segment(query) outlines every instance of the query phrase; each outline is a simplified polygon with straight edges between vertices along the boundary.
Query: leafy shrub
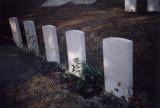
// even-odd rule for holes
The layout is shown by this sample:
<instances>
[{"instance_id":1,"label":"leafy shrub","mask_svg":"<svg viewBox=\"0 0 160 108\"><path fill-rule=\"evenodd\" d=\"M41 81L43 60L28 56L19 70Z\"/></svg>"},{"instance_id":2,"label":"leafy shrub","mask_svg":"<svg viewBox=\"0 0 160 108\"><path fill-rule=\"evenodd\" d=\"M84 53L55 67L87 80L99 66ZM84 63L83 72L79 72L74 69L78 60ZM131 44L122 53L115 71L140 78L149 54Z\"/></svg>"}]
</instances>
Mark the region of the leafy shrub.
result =
<instances>
[{"instance_id":1,"label":"leafy shrub","mask_svg":"<svg viewBox=\"0 0 160 108\"><path fill-rule=\"evenodd\" d=\"M72 88L73 88L79 93L86 96L91 96L100 94L103 88L104 78L103 72L98 68L97 67L93 67L89 65L85 64L82 64L80 63L78 58L75 58L74 61L75 64L71 66L73 66L73 68L72 72L80 72L80 65L82 65L83 69L82 67L82 72L80 73L80 77L78 77L70 73L65 73L63 76L63 77L65 80L66 81L70 84L71 84Z\"/></svg>"}]
</instances>

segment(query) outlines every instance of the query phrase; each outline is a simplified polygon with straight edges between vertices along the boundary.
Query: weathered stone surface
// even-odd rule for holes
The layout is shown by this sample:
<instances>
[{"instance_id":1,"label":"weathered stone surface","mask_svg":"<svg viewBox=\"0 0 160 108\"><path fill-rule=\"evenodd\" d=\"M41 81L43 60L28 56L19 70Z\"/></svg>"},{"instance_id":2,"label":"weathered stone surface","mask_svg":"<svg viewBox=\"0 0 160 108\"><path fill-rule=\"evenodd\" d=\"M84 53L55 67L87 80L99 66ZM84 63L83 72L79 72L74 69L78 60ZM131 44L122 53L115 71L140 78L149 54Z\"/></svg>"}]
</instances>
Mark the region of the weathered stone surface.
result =
<instances>
[{"instance_id":1,"label":"weathered stone surface","mask_svg":"<svg viewBox=\"0 0 160 108\"><path fill-rule=\"evenodd\" d=\"M75 58L78 58L79 62L80 63L84 63L86 62L86 58L85 43L85 37L84 32L77 30L69 30L71 31L67 31L66 34L67 47L68 55L69 68L69 72L75 74L73 75L79 76L82 71L82 66L81 64L79 70L81 71L76 73L75 72L71 72L73 71L73 66L71 65L75 65L75 61L74 63Z\"/></svg>"},{"instance_id":2,"label":"weathered stone surface","mask_svg":"<svg viewBox=\"0 0 160 108\"><path fill-rule=\"evenodd\" d=\"M42 7L53 7L60 6L67 3L71 1L72 0L47 0L43 5L42 3Z\"/></svg>"},{"instance_id":3,"label":"weathered stone surface","mask_svg":"<svg viewBox=\"0 0 160 108\"><path fill-rule=\"evenodd\" d=\"M43 34L45 46L47 59L48 62L55 62L60 63L59 51L58 44L57 36L56 27L51 25L46 25L42 27L43 31Z\"/></svg>"},{"instance_id":4,"label":"weathered stone surface","mask_svg":"<svg viewBox=\"0 0 160 108\"><path fill-rule=\"evenodd\" d=\"M115 96L120 97L125 97L127 100L128 95L132 95L133 93L133 71L132 67L133 67L132 61L133 55L133 45L132 41L126 39L120 38L107 38L103 40L103 45L104 67L105 85L105 90L110 93L113 93Z\"/></svg>"},{"instance_id":5,"label":"weathered stone surface","mask_svg":"<svg viewBox=\"0 0 160 108\"><path fill-rule=\"evenodd\" d=\"M18 20L16 17L13 17L9 18L9 21L12 33L13 37L13 39L16 44L19 48L23 48L23 44L22 40L21 33Z\"/></svg>"},{"instance_id":6,"label":"weathered stone surface","mask_svg":"<svg viewBox=\"0 0 160 108\"><path fill-rule=\"evenodd\" d=\"M24 22L24 27L26 35L28 46L29 51L33 52L37 55L39 55L39 48L37 38L36 32L35 25L33 21L24 21L23 24Z\"/></svg>"},{"instance_id":7,"label":"weathered stone surface","mask_svg":"<svg viewBox=\"0 0 160 108\"><path fill-rule=\"evenodd\" d=\"M160 12L160 0L148 0L148 8L147 8L149 12Z\"/></svg>"},{"instance_id":8,"label":"weathered stone surface","mask_svg":"<svg viewBox=\"0 0 160 108\"><path fill-rule=\"evenodd\" d=\"M96 2L96 0L71 0L71 2L73 2L75 4L92 4Z\"/></svg>"},{"instance_id":9,"label":"weathered stone surface","mask_svg":"<svg viewBox=\"0 0 160 108\"><path fill-rule=\"evenodd\" d=\"M128 12L136 12L137 2L137 0L125 0L125 11Z\"/></svg>"},{"instance_id":10,"label":"weathered stone surface","mask_svg":"<svg viewBox=\"0 0 160 108\"><path fill-rule=\"evenodd\" d=\"M95 0L47 0L43 5L42 3L42 7L52 7L61 6L62 5L70 2L76 4L91 4L97 1Z\"/></svg>"}]
</instances>

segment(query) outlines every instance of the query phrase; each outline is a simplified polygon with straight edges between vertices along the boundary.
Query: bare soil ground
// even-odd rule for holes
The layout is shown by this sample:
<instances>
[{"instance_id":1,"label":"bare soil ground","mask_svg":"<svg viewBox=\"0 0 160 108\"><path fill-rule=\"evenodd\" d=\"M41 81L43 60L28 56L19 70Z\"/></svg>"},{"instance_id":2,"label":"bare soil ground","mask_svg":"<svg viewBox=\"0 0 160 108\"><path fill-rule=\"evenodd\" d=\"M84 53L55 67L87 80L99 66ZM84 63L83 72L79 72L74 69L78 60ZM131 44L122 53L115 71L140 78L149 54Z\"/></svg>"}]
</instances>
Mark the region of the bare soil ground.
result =
<instances>
[{"instance_id":1,"label":"bare soil ground","mask_svg":"<svg viewBox=\"0 0 160 108\"><path fill-rule=\"evenodd\" d=\"M109 37L120 37L129 39L133 40L134 44L134 83L135 95L147 99L146 103L148 103L147 106L152 108L157 106L152 103L158 101L158 97L157 99L160 84L159 83L159 63L160 59L159 55L160 49L160 13L124 13L123 3L115 2L99 2L89 6L83 5L79 5L67 4L63 6L55 8L40 8L40 4L44 1L38 0L33 1L23 0L15 0L14 2L9 0L3 0L2 3L1 28L0 44L1 42L0 54L1 62L0 60L1 84L2 91L1 93L3 96L2 100L5 100L1 103L10 104L10 98L4 95L10 93L6 91L12 90L18 85L24 82L29 78L36 73L47 73L49 67L45 68L44 71L41 67L38 71L37 69L42 64L40 59L36 60L35 61L36 57L27 58L28 54L24 54L20 51L15 48L12 40L12 36L8 22L8 18L13 16L17 16L20 22L23 36L23 40L26 41L23 28L22 21L25 20L34 20L36 24L37 30L38 40L40 44L41 48L41 54L44 55L44 48L41 27L46 24L51 24L57 26L58 35L58 39L60 46L61 63L67 63L66 45L65 38L65 30L77 29L85 31L86 37L87 63L92 65L97 66L103 69L102 54L102 39ZM16 68L20 66L24 68ZM15 94L15 91L13 94L12 98ZM7 97L7 100L3 99ZM23 58L19 61L19 60L20 58ZM46 62L45 66L48 64ZM11 52L14 51L14 54Z\"/></svg>"}]
</instances>

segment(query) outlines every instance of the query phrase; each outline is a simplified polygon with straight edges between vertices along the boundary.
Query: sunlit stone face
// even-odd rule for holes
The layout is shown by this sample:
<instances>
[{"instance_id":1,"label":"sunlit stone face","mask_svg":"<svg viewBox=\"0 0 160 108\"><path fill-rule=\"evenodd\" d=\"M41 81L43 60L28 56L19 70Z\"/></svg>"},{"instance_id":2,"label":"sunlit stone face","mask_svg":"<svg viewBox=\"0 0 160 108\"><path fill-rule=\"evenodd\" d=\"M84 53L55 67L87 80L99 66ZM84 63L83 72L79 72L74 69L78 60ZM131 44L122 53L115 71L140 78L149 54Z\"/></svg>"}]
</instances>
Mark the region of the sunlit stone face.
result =
<instances>
[{"instance_id":1,"label":"sunlit stone face","mask_svg":"<svg viewBox=\"0 0 160 108\"><path fill-rule=\"evenodd\" d=\"M33 52L37 55L39 55L39 48L37 38L36 32L35 25L33 21L24 21L23 24L24 22L24 27L26 35L28 47L29 51Z\"/></svg>"},{"instance_id":2,"label":"sunlit stone face","mask_svg":"<svg viewBox=\"0 0 160 108\"><path fill-rule=\"evenodd\" d=\"M80 63L84 63L86 62L86 58L85 45L85 39L84 32L76 30L70 30L72 31L67 31L66 34L67 48L68 54L69 68L69 72L70 72L77 76L80 76L80 74L82 71L82 64L80 67L80 72L78 73L72 72L73 70L73 65L75 65L74 59L75 60L77 57Z\"/></svg>"},{"instance_id":3,"label":"sunlit stone face","mask_svg":"<svg viewBox=\"0 0 160 108\"><path fill-rule=\"evenodd\" d=\"M20 30L18 19L16 17L12 17L8 19L10 20L9 21L12 33L13 37L13 39L16 44L19 48L23 48L23 44Z\"/></svg>"},{"instance_id":4,"label":"sunlit stone face","mask_svg":"<svg viewBox=\"0 0 160 108\"><path fill-rule=\"evenodd\" d=\"M137 0L125 0L125 11L128 12L136 12L137 2Z\"/></svg>"},{"instance_id":5,"label":"sunlit stone face","mask_svg":"<svg viewBox=\"0 0 160 108\"><path fill-rule=\"evenodd\" d=\"M47 61L50 62L55 62L60 63L59 50L57 36L56 27L51 25L47 25L42 27L44 40L46 52Z\"/></svg>"},{"instance_id":6,"label":"sunlit stone face","mask_svg":"<svg viewBox=\"0 0 160 108\"><path fill-rule=\"evenodd\" d=\"M104 67L105 85L105 90L110 93L114 94L116 96L121 98L124 97L127 99L128 96L133 94L133 75L132 66L133 50L132 52L133 48L132 41L126 39L118 38L107 38L103 40L103 47Z\"/></svg>"}]
</instances>

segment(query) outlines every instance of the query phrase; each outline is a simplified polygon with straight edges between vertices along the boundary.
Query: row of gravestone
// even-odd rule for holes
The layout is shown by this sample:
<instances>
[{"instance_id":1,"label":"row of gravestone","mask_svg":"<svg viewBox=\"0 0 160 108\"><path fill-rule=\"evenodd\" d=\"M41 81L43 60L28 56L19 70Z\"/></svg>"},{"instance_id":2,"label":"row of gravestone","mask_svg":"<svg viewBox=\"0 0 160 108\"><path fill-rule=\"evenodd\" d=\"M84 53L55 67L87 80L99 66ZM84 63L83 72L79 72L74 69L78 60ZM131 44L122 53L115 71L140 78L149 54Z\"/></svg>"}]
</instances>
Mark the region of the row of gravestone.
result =
<instances>
[{"instance_id":1,"label":"row of gravestone","mask_svg":"<svg viewBox=\"0 0 160 108\"><path fill-rule=\"evenodd\" d=\"M147 0L147 10L150 12L160 12L160 0ZM125 0L125 11L130 12L136 12L137 8L137 0Z\"/></svg>"},{"instance_id":2,"label":"row of gravestone","mask_svg":"<svg viewBox=\"0 0 160 108\"><path fill-rule=\"evenodd\" d=\"M105 90L108 92L113 94L118 97L127 97L133 94L133 71L132 66L133 66L132 62L133 56L133 44L131 40L116 37L109 38L103 39L103 55L105 83ZM84 32L77 30L71 30L66 32L66 36L67 50L69 66L69 72L71 72L76 75L79 76L79 74L77 73L73 73L72 70L72 65L74 65L74 58L78 58L80 63L85 63L86 61L85 39L85 35ZM60 63L59 50L57 38L56 27L51 25L46 25L42 27L45 46L47 61L50 62L56 62ZM35 26L33 21L25 21L23 22L27 40L28 48L29 51L33 52L37 55L39 55L39 50L36 32ZM11 17L13 18L9 18L11 29L13 35L13 39L16 44L19 48L23 48L23 44L21 36L21 33L18 21L19 20L15 17Z\"/></svg>"}]
</instances>

